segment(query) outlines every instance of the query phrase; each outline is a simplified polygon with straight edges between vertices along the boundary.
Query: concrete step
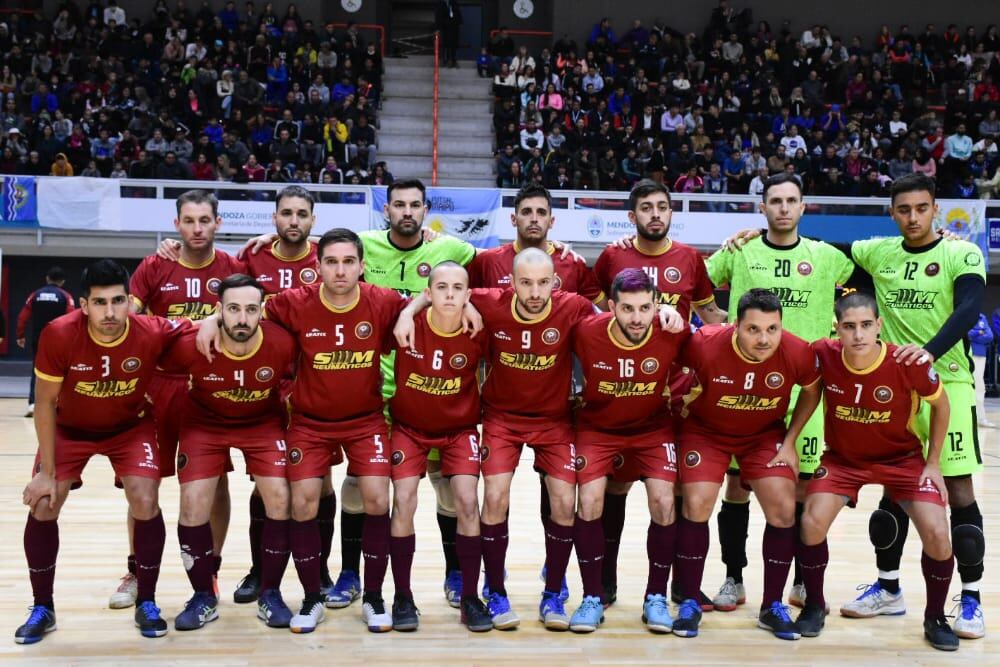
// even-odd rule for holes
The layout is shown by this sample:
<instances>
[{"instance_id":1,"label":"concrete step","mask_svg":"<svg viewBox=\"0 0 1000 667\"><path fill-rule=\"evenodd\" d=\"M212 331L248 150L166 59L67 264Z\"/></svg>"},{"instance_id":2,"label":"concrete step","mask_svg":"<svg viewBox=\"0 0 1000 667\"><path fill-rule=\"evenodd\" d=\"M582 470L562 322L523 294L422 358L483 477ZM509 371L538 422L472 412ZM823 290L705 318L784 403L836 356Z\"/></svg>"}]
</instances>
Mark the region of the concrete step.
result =
<instances>
[{"instance_id":1,"label":"concrete step","mask_svg":"<svg viewBox=\"0 0 1000 667\"><path fill-rule=\"evenodd\" d=\"M481 91L484 96L490 96L492 81L487 79L478 77L474 70L455 70L445 69L440 71L439 85L442 89L455 88L471 88ZM388 72L383 77L383 83L387 91L391 92L394 86L411 81L433 82L433 68L399 68Z\"/></svg>"},{"instance_id":2,"label":"concrete step","mask_svg":"<svg viewBox=\"0 0 1000 667\"><path fill-rule=\"evenodd\" d=\"M390 170L396 179L403 178L408 178L413 174L430 174L432 165L430 156L424 157L420 156L394 155L383 156L380 152L378 160L385 160ZM429 176L425 182L429 184Z\"/></svg>"},{"instance_id":3,"label":"concrete step","mask_svg":"<svg viewBox=\"0 0 1000 667\"><path fill-rule=\"evenodd\" d=\"M387 138L380 135L378 144L380 160L387 151L399 155L424 156L431 156L433 149L432 139L431 135L421 136L396 135ZM479 158L492 155L492 142L488 140L471 142L464 139L457 139L450 141L439 139L439 159L448 158Z\"/></svg>"},{"instance_id":4,"label":"concrete step","mask_svg":"<svg viewBox=\"0 0 1000 667\"><path fill-rule=\"evenodd\" d=\"M416 116L408 112L387 114L384 112L380 114L381 132L389 131L395 133L402 133L409 132L418 134L425 133L430 134L432 130L432 120L426 117ZM492 137L491 126L486 125L481 117L460 118L453 118L448 121L447 126L456 133L468 136L485 132L488 136Z\"/></svg>"},{"instance_id":5,"label":"concrete step","mask_svg":"<svg viewBox=\"0 0 1000 667\"><path fill-rule=\"evenodd\" d=\"M458 100L449 100L447 104L439 104L439 113L441 118L477 118L482 120L483 126L489 128L491 121L491 106L492 100L482 99L462 99ZM380 118L384 121L386 115L405 115L405 114L430 118L433 110L433 100L421 98L394 99L390 98L384 102Z\"/></svg>"},{"instance_id":6,"label":"concrete step","mask_svg":"<svg viewBox=\"0 0 1000 667\"><path fill-rule=\"evenodd\" d=\"M438 186L449 187L491 188L496 186L495 178L491 177L460 177L443 175L439 174L438 182Z\"/></svg>"},{"instance_id":7,"label":"concrete step","mask_svg":"<svg viewBox=\"0 0 1000 667\"><path fill-rule=\"evenodd\" d=\"M434 60L433 55L417 55L406 57L390 57L385 60L386 73L393 71L397 68L424 68L433 69Z\"/></svg>"},{"instance_id":8,"label":"concrete step","mask_svg":"<svg viewBox=\"0 0 1000 667\"><path fill-rule=\"evenodd\" d=\"M394 98L420 98L433 99L433 79L411 78L397 80L384 83L385 94L383 96L383 100L388 100Z\"/></svg>"},{"instance_id":9,"label":"concrete step","mask_svg":"<svg viewBox=\"0 0 1000 667\"><path fill-rule=\"evenodd\" d=\"M472 157L439 157L438 164L438 170L439 174L446 174L464 177L487 176L491 176L494 172L494 161L490 156L478 158Z\"/></svg>"}]
</instances>

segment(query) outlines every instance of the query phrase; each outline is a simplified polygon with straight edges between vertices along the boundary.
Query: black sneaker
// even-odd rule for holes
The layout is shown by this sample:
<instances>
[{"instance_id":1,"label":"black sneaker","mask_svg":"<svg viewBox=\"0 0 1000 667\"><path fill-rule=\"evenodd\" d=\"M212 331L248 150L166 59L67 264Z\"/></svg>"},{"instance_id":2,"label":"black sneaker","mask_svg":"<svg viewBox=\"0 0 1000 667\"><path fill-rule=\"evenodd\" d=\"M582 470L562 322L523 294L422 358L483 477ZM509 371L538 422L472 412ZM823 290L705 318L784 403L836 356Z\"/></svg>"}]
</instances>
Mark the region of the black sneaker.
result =
<instances>
[{"instance_id":1,"label":"black sneaker","mask_svg":"<svg viewBox=\"0 0 1000 667\"><path fill-rule=\"evenodd\" d=\"M825 624L825 620L827 613L825 609L807 603L799 614L795 622L802 637L817 637L821 632Z\"/></svg>"},{"instance_id":2,"label":"black sneaker","mask_svg":"<svg viewBox=\"0 0 1000 667\"><path fill-rule=\"evenodd\" d=\"M460 604L461 612L461 621L471 632L485 632L493 629L492 617L481 599L475 596L467 596L461 598Z\"/></svg>"},{"instance_id":3,"label":"black sneaker","mask_svg":"<svg viewBox=\"0 0 1000 667\"><path fill-rule=\"evenodd\" d=\"M321 591L324 596L325 597L334 586L334 582L332 579L328 569L325 566L321 571Z\"/></svg>"},{"instance_id":4,"label":"black sneaker","mask_svg":"<svg viewBox=\"0 0 1000 667\"><path fill-rule=\"evenodd\" d=\"M160 610L153 601L148 600L141 602L137 602L134 619L135 625L139 629L141 636L149 638L157 638L167 635L167 624L160 614Z\"/></svg>"},{"instance_id":5,"label":"black sneaker","mask_svg":"<svg viewBox=\"0 0 1000 667\"><path fill-rule=\"evenodd\" d=\"M15 631L15 642L19 644L31 644L39 642L43 639L45 634L56 629L56 618L53 608L43 605L35 605L28 608L30 612L28 620Z\"/></svg>"},{"instance_id":6,"label":"black sneaker","mask_svg":"<svg viewBox=\"0 0 1000 667\"><path fill-rule=\"evenodd\" d=\"M255 570L251 570L240 582L233 594L234 602L238 604L245 604L257 601L260 594L260 586L261 584L259 575Z\"/></svg>"},{"instance_id":7,"label":"black sneaker","mask_svg":"<svg viewBox=\"0 0 1000 667\"><path fill-rule=\"evenodd\" d=\"M789 608L779 601L775 601L768 607L761 610L758 617L758 627L769 631L779 638L787 640L798 640L801 636L798 626L792 621L789 612Z\"/></svg>"},{"instance_id":8,"label":"black sneaker","mask_svg":"<svg viewBox=\"0 0 1000 667\"><path fill-rule=\"evenodd\" d=\"M702 610L696 601L692 599L688 599L681 602L677 610L677 616L674 621L672 631L676 635L680 637L688 638L697 637L699 625L702 617Z\"/></svg>"},{"instance_id":9,"label":"black sneaker","mask_svg":"<svg viewBox=\"0 0 1000 667\"><path fill-rule=\"evenodd\" d=\"M701 591L699 590L697 602L702 612L710 612L714 610L714 605L711 599ZM671 600L674 604L679 605L683 603L686 599L678 586L674 585L671 588Z\"/></svg>"},{"instance_id":10,"label":"black sneaker","mask_svg":"<svg viewBox=\"0 0 1000 667\"><path fill-rule=\"evenodd\" d=\"M924 622L924 632L925 636L933 648L944 651L954 651L958 649L959 645L959 640L952 629L949 625L944 617L939 617L935 619L926 619Z\"/></svg>"},{"instance_id":11,"label":"black sneaker","mask_svg":"<svg viewBox=\"0 0 1000 667\"><path fill-rule=\"evenodd\" d=\"M617 599L617 583L604 582L603 586L604 594L604 606L606 609L615 603Z\"/></svg>"},{"instance_id":12,"label":"black sneaker","mask_svg":"<svg viewBox=\"0 0 1000 667\"><path fill-rule=\"evenodd\" d=\"M417 630L419 623L419 611L411 597L396 595L392 607L392 625L394 630L407 632Z\"/></svg>"}]
</instances>

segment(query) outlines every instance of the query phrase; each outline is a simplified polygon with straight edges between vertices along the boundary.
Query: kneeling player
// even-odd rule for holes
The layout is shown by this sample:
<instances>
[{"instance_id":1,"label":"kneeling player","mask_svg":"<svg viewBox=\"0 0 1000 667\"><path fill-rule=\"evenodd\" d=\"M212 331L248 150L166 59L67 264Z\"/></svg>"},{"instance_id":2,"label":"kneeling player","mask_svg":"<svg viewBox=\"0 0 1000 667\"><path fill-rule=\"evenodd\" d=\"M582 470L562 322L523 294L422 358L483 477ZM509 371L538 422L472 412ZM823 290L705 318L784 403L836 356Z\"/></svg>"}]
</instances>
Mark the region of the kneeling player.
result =
<instances>
[{"instance_id":1,"label":"kneeling player","mask_svg":"<svg viewBox=\"0 0 1000 667\"><path fill-rule=\"evenodd\" d=\"M806 605L796 622L804 636L818 636L825 622L823 584L828 558L827 535L831 525L845 504L855 505L859 488L868 483L883 484L888 495L903 507L916 526L923 544L922 565L927 591L923 630L931 645L940 650L957 650L959 641L944 617L944 606L954 566L945 507L947 493L939 463L941 450L949 422L949 402L936 373L930 365L905 365L893 358L896 346L879 341L882 323L874 297L854 292L836 303L838 341L822 339L812 344L819 361L825 390L827 450L809 488L802 524L800 560L807 592ZM923 458L922 444L908 426L921 398L931 405L931 428L927 460Z\"/></svg>"},{"instance_id":2,"label":"kneeling player","mask_svg":"<svg viewBox=\"0 0 1000 667\"><path fill-rule=\"evenodd\" d=\"M683 501L682 516L678 522L676 579L685 596L672 631L683 638L697 636L701 613L698 597L709 543L708 520L733 455L739 464L743 480L749 483L763 509L767 524L763 536L764 592L757 625L783 639L798 639L800 635L781 599L795 549L794 522L798 456L795 447L797 436L820 400L821 388L814 354L806 342L782 329L780 300L771 291L757 288L749 290L739 299L736 325L708 325L698 331L686 346L679 362L693 369L700 383L681 428L681 478ZM794 384L802 390L786 431L783 421Z\"/></svg>"},{"instance_id":3,"label":"kneeling player","mask_svg":"<svg viewBox=\"0 0 1000 667\"><path fill-rule=\"evenodd\" d=\"M211 363L196 350L194 329L185 335L160 365L164 370L189 374L189 396L180 420L180 446L177 466L181 492L178 536L183 564L195 593L175 619L176 630L195 630L218 618L216 593L213 589L213 534L209 519L215 492L221 476L225 476L230 446L241 450L262 497L267 515L263 533L261 586L257 615L272 627L288 627L292 614L280 596L279 585L289 557L289 487L286 477L286 453L283 408L278 389L294 363L298 352L294 337L273 322L261 322L264 289L252 278L241 273L224 278L219 287L221 353Z\"/></svg>"}]
</instances>

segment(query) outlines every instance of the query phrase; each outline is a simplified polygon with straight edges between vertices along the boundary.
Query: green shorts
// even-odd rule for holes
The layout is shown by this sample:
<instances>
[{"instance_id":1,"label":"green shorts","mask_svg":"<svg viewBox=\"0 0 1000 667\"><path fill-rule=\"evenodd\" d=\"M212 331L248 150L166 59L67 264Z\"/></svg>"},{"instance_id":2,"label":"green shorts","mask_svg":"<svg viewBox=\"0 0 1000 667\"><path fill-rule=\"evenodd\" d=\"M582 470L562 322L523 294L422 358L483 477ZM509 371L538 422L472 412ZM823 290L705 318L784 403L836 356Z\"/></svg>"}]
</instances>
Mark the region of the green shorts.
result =
<instances>
[{"instance_id":1,"label":"green shorts","mask_svg":"<svg viewBox=\"0 0 1000 667\"><path fill-rule=\"evenodd\" d=\"M796 448L799 458L799 472L800 478L809 479L819 465L824 448L823 402L821 401L802 430L796 441ZM790 408L785 419L786 426L790 420L801 388L794 386L790 398ZM729 471L731 474L740 469L734 457L731 462Z\"/></svg>"},{"instance_id":2,"label":"green shorts","mask_svg":"<svg viewBox=\"0 0 1000 667\"><path fill-rule=\"evenodd\" d=\"M963 382L946 382L943 387L949 399L950 409L950 419L940 459L942 474L946 477L955 477L977 473L983 471L983 463L978 434L978 419L974 385ZM930 425L930 405L923 402L916 416L913 430L925 445L925 455Z\"/></svg>"}]
</instances>

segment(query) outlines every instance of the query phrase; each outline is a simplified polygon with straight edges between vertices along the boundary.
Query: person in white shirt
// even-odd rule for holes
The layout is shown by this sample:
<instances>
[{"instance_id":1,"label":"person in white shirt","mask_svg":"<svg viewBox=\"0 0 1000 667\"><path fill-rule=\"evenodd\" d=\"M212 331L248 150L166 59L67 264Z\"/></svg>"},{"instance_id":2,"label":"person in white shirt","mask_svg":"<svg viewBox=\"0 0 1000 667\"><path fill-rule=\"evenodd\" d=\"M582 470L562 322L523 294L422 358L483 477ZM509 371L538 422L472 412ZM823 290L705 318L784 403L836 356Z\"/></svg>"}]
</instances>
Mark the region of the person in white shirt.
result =
<instances>
[{"instance_id":1,"label":"person in white shirt","mask_svg":"<svg viewBox=\"0 0 1000 667\"><path fill-rule=\"evenodd\" d=\"M894 137L900 137L905 136L908 132L908 124L902 120L900 111L896 110L892 112L892 117L889 124L890 134Z\"/></svg>"},{"instance_id":2,"label":"person in white shirt","mask_svg":"<svg viewBox=\"0 0 1000 667\"><path fill-rule=\"evenodd\" d=\"M769 176L766 166L757 171L757 174L750 182L748 190L748 194L756 196L763 195L765 184Z\"/></svg>"},{"instance_id":3,"label":"person in white shirt","mask_svg":"<svg viewBox=\"0 0 1000 667\"><path fill-rule=\"evenodd\" d=\"M785 147L787 155L793 155L800 147L803 151L808 152L807 144L804 138L799 135L798 131L799 129L797 125L791 125L788 129L788 134L779 141Z\"/></svg>"},{"instance_id":4,"label":"person in white shirt","mask_svg":"<svg viewBox=\"0 0 1000 667\"><path fill-rule=\"evenodd\" d=\"M103 21L105 25L109 24L112 19L115 23L116 27L120 27L126 24L126 14L123 8L119 7L116 0L109 0L108 8L107 6L103 12Z\"/></svg>"}]
</instances>

